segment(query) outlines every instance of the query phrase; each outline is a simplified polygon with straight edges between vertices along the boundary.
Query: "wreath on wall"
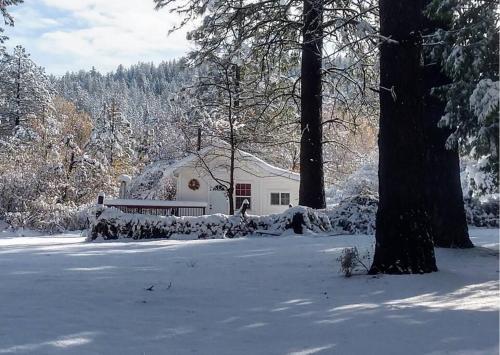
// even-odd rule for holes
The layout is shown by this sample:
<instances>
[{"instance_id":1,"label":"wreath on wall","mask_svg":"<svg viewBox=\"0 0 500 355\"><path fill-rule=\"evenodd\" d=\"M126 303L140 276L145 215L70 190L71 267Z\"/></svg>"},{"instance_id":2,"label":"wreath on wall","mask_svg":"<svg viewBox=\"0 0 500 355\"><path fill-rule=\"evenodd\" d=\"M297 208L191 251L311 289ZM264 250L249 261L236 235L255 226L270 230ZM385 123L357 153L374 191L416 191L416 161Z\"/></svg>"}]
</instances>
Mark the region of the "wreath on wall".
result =
<instances>
[{"instance_id":1,"label":"wreath on wall","mask_svg":"<svg viewBox=\"0 0 500 355\"><path fill-rule=\"evenodd\" d=\"M195 190L194 191L199 189L200 185L199 181L198 180L193 178L189 181L188 186L191 190Z\"/></svg>"}]
</instances>

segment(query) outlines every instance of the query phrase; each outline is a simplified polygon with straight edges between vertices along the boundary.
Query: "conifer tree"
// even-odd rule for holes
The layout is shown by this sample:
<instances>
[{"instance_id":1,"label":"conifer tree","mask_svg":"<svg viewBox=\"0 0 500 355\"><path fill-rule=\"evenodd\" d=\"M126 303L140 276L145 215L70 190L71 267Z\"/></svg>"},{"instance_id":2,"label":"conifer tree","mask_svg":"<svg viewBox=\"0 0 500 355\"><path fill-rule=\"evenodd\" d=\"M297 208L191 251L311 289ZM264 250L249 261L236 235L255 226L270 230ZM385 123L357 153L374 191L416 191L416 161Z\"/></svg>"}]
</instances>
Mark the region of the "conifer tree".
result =
<instances>
[{"instance_id":1,"label":"conifer tree","mask_svg":"<svg viewBox=\"0 0 500 355\"><path fill-rule=\"evenodd\" d=\"M380 121L379 144L379 202L376 220L376 242L374 260L370 270L370 274L383 273L424 273L437 271L430 220L427 210L424 179L426 174L424 162L425 149L423 119L423 69L421 64L422 50L423 0L403 0L395 2L391 0L380 0L380 33L384 39L380 46Z\"/></svg>"}]
</instances>

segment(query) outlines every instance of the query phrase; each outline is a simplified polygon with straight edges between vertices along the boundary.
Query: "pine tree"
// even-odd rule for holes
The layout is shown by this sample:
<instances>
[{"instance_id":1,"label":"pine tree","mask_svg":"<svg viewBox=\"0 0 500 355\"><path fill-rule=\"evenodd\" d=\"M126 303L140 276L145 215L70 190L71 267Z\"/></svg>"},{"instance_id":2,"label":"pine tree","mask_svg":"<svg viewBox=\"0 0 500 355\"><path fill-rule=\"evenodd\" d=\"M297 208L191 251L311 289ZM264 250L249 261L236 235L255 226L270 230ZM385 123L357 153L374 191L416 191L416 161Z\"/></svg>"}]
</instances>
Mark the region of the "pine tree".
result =
<instances>
[{"instance_id":1,"label":"pine tree","mask_svg":"<svg viewBox=\"0 0 500 355\"><path fill-rule=\"evenodd\" d=\"M2 0L0 3L0 12L2 16L3 20L3 24L6 26L14 26L14 19L8 10L8 6L15 6L23 3L23 0ZM4 54L5 48L2 44L9 38L3 34L5 30L0 22L0 56Z\"/></svg>"},{"instance_id":2,"label":"pine tree","mask_svg":"<svg viewBox=\"0 0 500 355\"><path fill-rule=\"evenodd\" d=\"M2 120L0 129L3 135L12 133L15 128L19 128L23 123L26 129L28 121L36 118L40 120L45 120L52 109L52 103L53 89L49 79L45 74L43 68L39 67L31 60L23 47L17 45L12 55L5 55L4 59L0 65L0 74L2 78L0 85L0 116Z\"/></svg>"},{"instance_id":3,"label":"pine tree","mask_svg":"<svg viewBox=\"0 0 500 355\"><path fill-rule=\"evenodd\" d=\"M434 94L446 102L445 112L439 123L440 127L447 127L451 132L447 141L448 146L455 149L460 148L463 153L479 158L485 156L488 162L486 169L495 175L498 185L498 162L499 138L498 134L499 98L499 17L496 1L484 0L449 0L445 2L438 0L433 0L427 11L428 15L435 20L449 25L439 29L427 39L432 50L430 56L434 61L439 62L450 81L434 90Z\"/></svg>"},{"instance_id":4,"label":"pine tree","mask_svg":"<svg viewBox=\"0 0 500 355\"><path fill-rule=\"evenodd\" d=\"M422 54L422 40L421 35L424 5L422 0L403 0L395 2L391 0L380 0L380 33L384 39L380 46L380 122L379 145L379 202L376 221L376 243L374 260L370 270L370 274L383 273L424 273L437 271L430 221L425 200L425 175L424 156L425 152L423 122L423 91L421 58Z\"/></svg>"},{"instance_id":5,"label":"pine tree","mask_svg":"<svg viewBox=\"0 0 500 355\"><path fill-rule=\"evenodd\" d=\"M324 188L323 155L322 92L323 29L323 0L304 0L303 9L303 18L304 24L302 32L303 43L301 61L301 144L300 167L301 173L299 195L299 204L320 209L326 207Z\"/></svg>"},{"instance_id":6,"label":"pine tree","mask_svg":"<svg viewBox=\"0 0 500 355\"><path fill-rule=\"evenodd\" d=\"M117 98L111 98L109 103L105 104L102 113L97 119L94 126L89 144L92 152L103 164L121 172L130 167L134 153L133 148L134 141L132 137L131 127L130 123L121 112Z\"/></svg>"}]
</instances>

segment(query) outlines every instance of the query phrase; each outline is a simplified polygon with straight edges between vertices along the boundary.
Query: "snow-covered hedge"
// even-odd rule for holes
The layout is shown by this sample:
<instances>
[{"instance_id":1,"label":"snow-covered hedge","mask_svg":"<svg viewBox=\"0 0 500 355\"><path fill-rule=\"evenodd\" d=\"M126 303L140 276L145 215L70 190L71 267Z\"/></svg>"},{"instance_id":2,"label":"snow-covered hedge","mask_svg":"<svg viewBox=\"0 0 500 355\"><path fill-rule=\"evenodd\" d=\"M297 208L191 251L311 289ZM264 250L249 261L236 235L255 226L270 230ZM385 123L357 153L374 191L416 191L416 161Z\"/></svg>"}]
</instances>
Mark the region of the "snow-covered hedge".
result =
<instances>
[{"instance_id":1,"label":"snow-covered hedge","mask_svg":"<svg viewBox=\"0 0 500 355\"><path fill-rule=\"evenodd\" d=\"M127 214L113 208L107 208L101 211L94 211L99 215L91 224L88 236L88 240L111 240L124 238L139 239L171 238L180 239L226 238L242 237L254 233L258 233L279 235L285 231L294 227L294 223L299 222L302 228L315 232L331 232L332 228L328 216L324 213L301 207L293 207L283 213L264 216L230 216L219 214L196 217L157 216L137 214Z\"/></svg>"}]
</instances>

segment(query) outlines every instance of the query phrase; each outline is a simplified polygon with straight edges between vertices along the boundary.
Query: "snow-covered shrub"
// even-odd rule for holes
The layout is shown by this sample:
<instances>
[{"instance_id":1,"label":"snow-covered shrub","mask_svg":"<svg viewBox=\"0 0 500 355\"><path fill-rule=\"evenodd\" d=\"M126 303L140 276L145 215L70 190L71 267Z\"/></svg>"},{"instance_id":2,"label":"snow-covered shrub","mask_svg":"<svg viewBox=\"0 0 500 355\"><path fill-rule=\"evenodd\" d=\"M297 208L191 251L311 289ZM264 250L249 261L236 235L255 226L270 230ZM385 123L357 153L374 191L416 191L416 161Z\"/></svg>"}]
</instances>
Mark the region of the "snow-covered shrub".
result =
<instances>
[{"instance_id":1,"label":"snow-covered shrub","mask_svg":"<svg viewBox=\"0 0 500 355\"><path fill-rule=\"evenodd\" d=\"M498 196L492 196L489 198L474 199L472 198L465 198L465 209L467 221L468 225L473 225L477 227L499 227L499 201Z\"/></svg>"},{"instance_id":2,"label":"snow-covered shrub","mask_svg":"<svg viewBox=\"0 0 500 355\"><path fill-rule=\"evenodd\" d=\"M494 175L487 170L489 156L484 156L476 160L469 157L461 159L461 181L464 198L489 200L489 199L494 198L494 194L498 196L498 183L495 179Z\"/></svg>"},{"instance_id":3,"label":"snow-covered shrub","mask_svg":"<svg viewBox=\"0 0 500 355\"><path fill-rule=\"evenodd\" d=\"M301 206L295 206L279 214L274 214L262 216L254 216L248 217L248 224L255 230L264 230L273 233L281 233L288 229L292 229L294 216L298 214L302 215L304 229L317 233L328 232L332 230L331 224L327 216L324 212Z\"/></svg>"},{"instance_id":4,"label":"snow-covered shrub","mask_svg":"<svg viewBox=\"0 0 500 355\"><path fill-rule=\"evenodd\" d=\"M265 231L271 234L280 234L293 227L292 222L296 214L302 215L303 228L317 233L332 231L331 225L326 214L307 208L298 206L289 209L283 213L264 216L230 216L219 214L195 217L157 216L137 214L127 214L113 208L107 208L100 211L93 211L98 217L91 221L90 229L87 236L89 240L101 239L110 240L123 238L142 239L168 238L173 237L181 239L228 238L242 237L260 231Z\"/></svg>"},{"instance_id":5,"label":"snow-covered shrub","mask_svg":"<svg viewBox=\"0 0 500 355\"><path fill-rule=\"evenodd\" d=\"M335 204L346 199L361 195L378 195L378 170L377 155L373 154L367 162L359 167L357 170L347 177L345 181L337 186L333 186L326 191L327 203L329 205Z\"/></svg>"},{"instance_id":6,"label":"snow-covered shrub","mask_svg":"<svg viewBox=\"0 0 500 355\"><path fill-rule=\"evenodd\" d=\"M174 235L178 238L185 239L195 239L214 238L233 237L246 235L247 231L242 224L242 218L237 216L229 216L218 214L207 216L191 217L159 216L124 213L114 208L106 208L102 212L91 225L89 236L89 240L94 240L98 238L109 240L125 238L138 239L146 239L169 238Z\"/></svg>"},{"instance_id":7,"label":"snow-covered shrub","mask_svg":"<svg viewBox=\"0 0 500 355\"><path fill-rule=\"evenodd\" d=\"M378 203L378 199L376 195L368 194L359 195L347 198L341 201L337 205L330 207L325 211L329 218L333 229L337 232L345 232L351 234L373 234L375 230L375 222Z\"/></svg>"},{"instance_id":8,"label":"snow-covered shrub","mask_svg":"<svg viewBox=\"0 0 500 355\"><path fill-rule=\"evenodd\" d=\"M59 204L50 204L38 201L32 201L29 205L27 210L22 212L7 212L4 216L6 222L13 228L26 228L38 230L52 234L61 232L67 230L80 230L88 227L88 214L85 207L80 208Z\"/></svg>"},{"instance_id":9,"label":"snow-covered shrub","mask_svg":"<svg viewBox=\"0 0 500 355\"><path fill-rule=\"evenodd\" d=\"M499 227L499 194L497 182L494 174L488 171L488 156L484 156L477 160L470 158L463 158L461 162L461 180L464 197L466 215L468 224L480 227Z\"/></svg>"},{"instance_id":10,"label":"snow-covered shrub","mask_svg":"<svg viewBox=\"0 0 500 355\"><path fill-rule=\"evenodd\" d=\"M370 163L365 164L347 178L344 183L327 190L328 206L326 212L330 219L332 226L336 231L356 234L361 233L373 234L375 229L375 221L378 202L378 180L376 159L372 159ZM479 159L475 159L470 156L461 158L461 180L467 219L468 224L483 227L494 227L499 225L499 202L498 183L495 178L495 174L488 170L488 156L484 156Z\"/></svg>"}]
</instances>

